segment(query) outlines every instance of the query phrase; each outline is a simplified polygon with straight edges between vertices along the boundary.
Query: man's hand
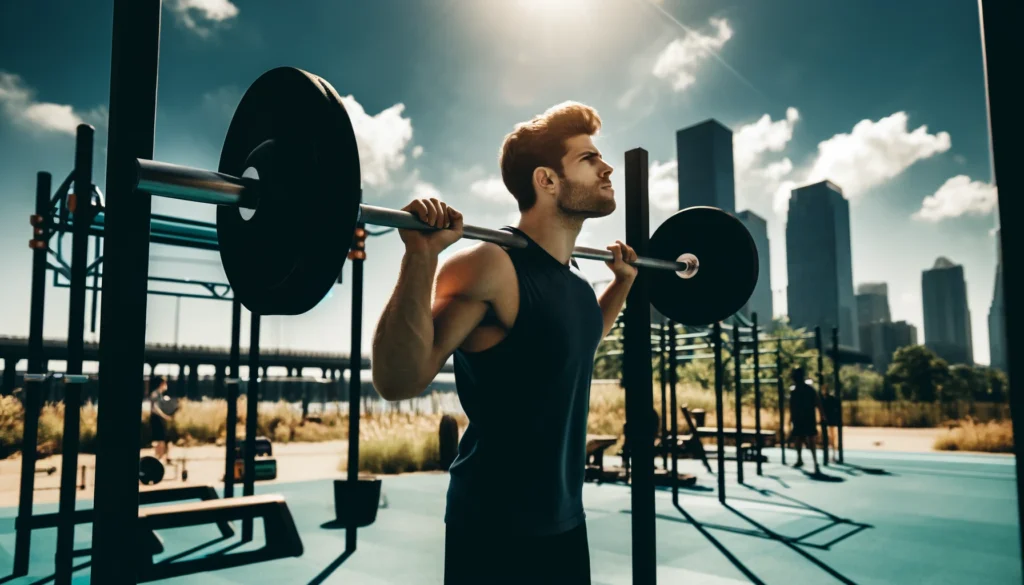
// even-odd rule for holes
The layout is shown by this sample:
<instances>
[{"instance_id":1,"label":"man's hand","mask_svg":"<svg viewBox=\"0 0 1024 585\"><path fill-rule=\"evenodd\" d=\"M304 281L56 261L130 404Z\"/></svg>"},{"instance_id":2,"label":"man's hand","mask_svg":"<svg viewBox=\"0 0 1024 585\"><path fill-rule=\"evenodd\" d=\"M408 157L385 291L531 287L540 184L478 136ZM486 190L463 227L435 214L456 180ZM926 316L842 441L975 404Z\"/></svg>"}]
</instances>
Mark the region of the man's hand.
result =
<instances>
[{"instance_id":1,"label":"man's hand","mask_svg":"<svg viewBox=\"0 0 1024 585\"><path fill-rule=\"evenodd\" d=\"M616 244L607 247L613 254L613 261L605 263L613 273L616 282L631 284L637 275L637 268L629 263L636 261L637 255L633 249L621 241L616 239Z\"/></svg>"},{"instance_id":2,"label":"man's hand","mask_svg":"<svg viewBox=\"0 0 1024 585\"><path fill-rule=\"evenodd\" d=\"M462 214L436 198L415 199L401 210L411 212L423 222L440 230L434 231L408 230L399 230L400 237L406 245L406 249L412 251L423 251L436 255L461 238L463 234L463 219Z\"/></svg>"}]
</instances>

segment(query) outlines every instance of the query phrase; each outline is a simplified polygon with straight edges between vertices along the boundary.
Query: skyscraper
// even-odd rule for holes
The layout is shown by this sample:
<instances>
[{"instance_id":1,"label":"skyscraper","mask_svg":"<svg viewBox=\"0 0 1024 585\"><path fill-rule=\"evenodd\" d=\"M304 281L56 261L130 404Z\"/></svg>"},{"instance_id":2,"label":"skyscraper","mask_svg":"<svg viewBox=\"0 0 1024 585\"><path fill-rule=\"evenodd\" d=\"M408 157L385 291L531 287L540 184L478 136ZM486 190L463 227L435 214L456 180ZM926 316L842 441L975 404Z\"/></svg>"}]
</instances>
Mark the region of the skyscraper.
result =
<instances>
[{"instance_id":1,"label":"skyscraper","mask_svg":"<svg viewBox=\"0 0 1024 585\"><path fill-rule=\"evenodd\" d=\"M1000 234L997 229L996 235L997 259L997 265L993 295L988 316L988 321L990 356L990 367L1001 369L1004 373L1008 371L1008 362L1006 350L1006 332L1003 281L1003 268L1000 241Z\"/></svg>"},{"instance_id":2,"label":"skyscraper","mask_svg":"<svg viewBox=\"0 0 1024 585\"><path fill-rule=\"evenodd\" d=\"M945 257L939 257L933 267L922 272L922 291L925 345L951 364L973 364L973 351L971 331L971 319L968 307L967 296L963 267L955 264Z\"/></svg>"},{"instance_id":3,"label":"skyscraper","mask_svg":"<svg viewBox=\"0 0 1024 585\"><path fill-rule=\"evenodd\" d=\"M700 205L717 207L735 215L735 190L732 131L715 120L711 119L680 130L676 133L677 152L679 203L679 209Z\"/></svg>"},{"instance_id":4,"label":"skyscraper","mask_svg":"<svg viewBox=\"0 0 1024 585\"><path fill-rule=\"evenodd\" d=\"M915 326L905 321L894 322L882 321L876 321L860 326L860 343L861 351L870 356L875 370L884 374L892 360L893 355L898 348L917 344L917 331Z\"/></svg>"},{"instance_id":5,"label":"skyscraper","mask_svg":"<svg viewBox=\"0 0 1024 585\"><path fill-rule=\"evenodd\" d=\"M856 300L859 325L863 326L876 322L891 322L891 315L888 300L886 283L863 283L857 286Z\"/></svg>"},{"instance_id":6,"label":"skyscraper","mask_svg":"<svg viewBox=\"0 0 1024 585\"><path fill-rule=\"evenodd\" d=\"M839 328L839 340L842 345L860 347L856 304L853 285L849 206L840 188L829 180L792 190L786 229L788 280L788 309L791 326L812 329L819 325L826 336L834 326Z\"/></svg>"},{"instance_id":7,"label":"skyscraper","mask_svg":"<svg viewBox=\"0 0 1024 585\"><path fill-rule=\"evenodd\" d=\"M746 227L752 236L758 251L759 271L758 281L751 297L740 311L749 318L753 312L757 312L759 324L769 324L773 316L773 303L770 276L770 253L768 233L766 220L749 210L744 210L735 214Z\"/></svg>"}]
</instances>

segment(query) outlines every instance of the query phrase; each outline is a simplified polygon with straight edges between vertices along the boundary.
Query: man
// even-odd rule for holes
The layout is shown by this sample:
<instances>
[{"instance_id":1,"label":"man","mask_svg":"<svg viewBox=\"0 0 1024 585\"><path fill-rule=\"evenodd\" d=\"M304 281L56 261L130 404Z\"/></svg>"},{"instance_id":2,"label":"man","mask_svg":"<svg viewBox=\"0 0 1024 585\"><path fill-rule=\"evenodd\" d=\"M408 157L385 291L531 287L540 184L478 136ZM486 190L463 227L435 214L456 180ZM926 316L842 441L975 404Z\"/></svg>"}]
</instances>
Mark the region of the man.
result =
<instances>
[{"instance_id":1,"label":"man","mask_svg":"<svg viewBox=\"0 0 1024 585\"><path fill-rule=\"evenodd\" d=\"M162 410L163 394L168 388L166 378L162 376L151 377L150 384L151 388L155 386L149 395L151 408L150 418L151 440L155 450L156 459L163 459L169 461L169 444L167 440L167 424L172 420L170 415Z\"/></svg>"},{"instance_id":2,"label":"man","mask_svg":"<svg viewBox=\"0 0 1024 585\"><path fill-rule=\"evenodd\" d=\"M590 559L582 497L590 384L596 348L618 317L636 275L634 251L619 240L610 247L614 260L607 263L615 277L598 298L571 256L585 219L608 216L616 207L610 176L613 170L591 140L602 124L596 110L576 102L564 102L515 127L505 138L498 155L504 184L517 201L521 216L517 226L502 229L524 237L528 247L509 249L490 243L478 243L450 255L435 276L439 253L462 236L462 214L436 199L414 201L404 208L442 231L400 231L405 248L398 282L375 330L372 361L373 381L380 395L391 402L415 397L424 391L453 351L457 391L469 421L450 471L446 516L445 584L526 583L590 584Z\"/></svg>"},{"instance_id":3,"label":"man","mask_svg":"<svg viewBox=\"0 0 1024 585\"><path fill-rule=\"evenodd\" d=\"M816 414L821 408L820 398L812 386L811 381L807 379L804 367L795 367L791 373L793 384L790 389L790 418L792 426L790 434L791 442L795 444L797 451L797 461L793 466L799 468L803 466L802 453L802 447L805 440L810 451L816 474L821 472L816 458L815 445L815 439L817 435L817 423Z\"/></svg>"}]
</instances>

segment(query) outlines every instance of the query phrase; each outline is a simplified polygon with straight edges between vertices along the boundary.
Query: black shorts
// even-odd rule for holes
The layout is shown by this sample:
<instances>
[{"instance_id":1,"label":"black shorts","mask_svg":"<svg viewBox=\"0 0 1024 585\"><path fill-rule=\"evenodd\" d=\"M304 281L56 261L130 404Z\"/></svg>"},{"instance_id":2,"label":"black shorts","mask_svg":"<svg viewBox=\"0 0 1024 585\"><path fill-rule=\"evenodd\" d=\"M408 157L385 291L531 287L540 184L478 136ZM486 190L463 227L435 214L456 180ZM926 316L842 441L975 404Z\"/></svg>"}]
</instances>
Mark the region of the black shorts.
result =
<instances>
[{"instance_id":1,"label":"black shorts","mask_svg":"<svg viewBox=\"0 0 1024 585\"><path fill-rule=\"evenodd\" d=\"M801 421L801 422L793 424L790 434L790 438L797 438L816 437L818 433L817 425L812 421Z\"/></svg>"},{"instance_id":2,"label":"black shorts","mask_svg":"<svg viewBox=\"0 0 1024 585\"><path fill-rule=\"evenodd\" d=\"M501 523L496 521L491 531L485 531L450 524L446 526L444 585L513 585L544 585L548 584L569 585L591 585L589 546L585 522L570 531L550 536L510 536L503 533Z\"/></svg>"},{"instance_id":3,"label":"black shorts","mask_svg":"<svg viewBox=\"0 0 1024 585\"><path fill-rule=\"evenodd\" d=\"M151 436L151 441L158 442L162 442L167 440L166 435L166 423L163 418L151 412L150 418Z\"/></svg>"}]
</instances>

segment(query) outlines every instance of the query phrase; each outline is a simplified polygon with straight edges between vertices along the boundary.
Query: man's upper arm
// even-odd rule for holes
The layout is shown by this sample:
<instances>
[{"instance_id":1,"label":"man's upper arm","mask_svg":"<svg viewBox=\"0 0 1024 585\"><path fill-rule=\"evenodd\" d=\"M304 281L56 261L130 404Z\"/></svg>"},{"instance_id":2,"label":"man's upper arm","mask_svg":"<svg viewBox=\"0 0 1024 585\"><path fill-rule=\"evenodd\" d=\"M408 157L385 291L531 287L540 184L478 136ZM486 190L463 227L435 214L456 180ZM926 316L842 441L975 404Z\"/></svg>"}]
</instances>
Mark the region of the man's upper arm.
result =
<instances>
[{"instance_id":1,"label":"man's upper arm","mask_svg":"<svg viewBox=\"0 0 1024 585\"><path fill-rule=\"evenodd\" d=\"M480 244L454 254L439 268L432 305L434 332L433 346L431 354L431 379L435 376L449 356L459 347L483 319L495 297L501 280L502 256L507 257L499 247L493 244Z\"/></svg>"}]
</instances>

